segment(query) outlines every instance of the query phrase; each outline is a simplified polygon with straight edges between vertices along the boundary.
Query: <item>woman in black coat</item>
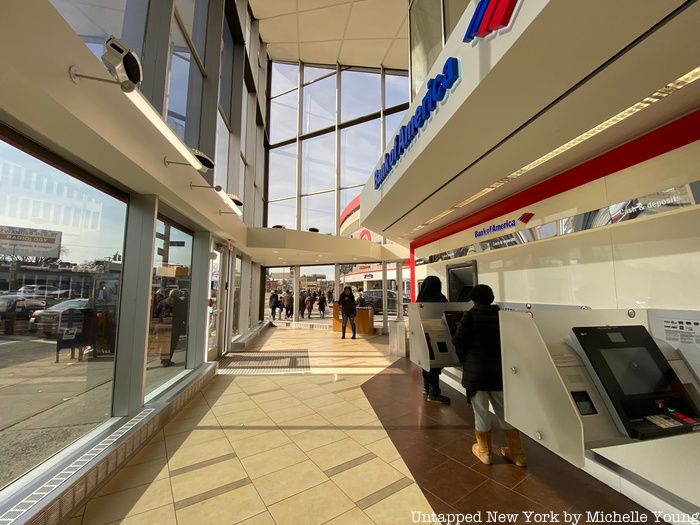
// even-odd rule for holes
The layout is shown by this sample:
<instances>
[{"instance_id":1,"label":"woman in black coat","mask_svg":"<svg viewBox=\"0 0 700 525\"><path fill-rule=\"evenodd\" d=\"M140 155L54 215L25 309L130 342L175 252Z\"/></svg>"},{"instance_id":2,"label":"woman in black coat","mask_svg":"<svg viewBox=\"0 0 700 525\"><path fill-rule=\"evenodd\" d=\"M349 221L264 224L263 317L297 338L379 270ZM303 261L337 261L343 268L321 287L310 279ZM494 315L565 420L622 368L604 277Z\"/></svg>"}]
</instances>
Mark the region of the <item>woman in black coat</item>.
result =
<instances>
[{"instance_id":1,"label":"woman in black coat","mask_svg":"<svg viewBox=\"0 0 700 525\"><path fill-rule=\"evenodd\" d=\"M352 330L352 339L356 339L356 326L355 322L356 310L356 301L350 287L346 286L343 291L338 300L340 306L342 318L342 339L345 339L346 326L349 320Z\"/></svg>"},{"instance_id":2,"label":"woman in black coat","mask_svg":"<svg viewBox=\"0 0 700 525\"><path fill-rule=\"evenodd\" d=\"M441 368L430 368L430 371L422 370L424 393L427 397L427 401L449 404L451 399L441 394L439 377L441 373ZM439 278L435 276L428 276L423 282L416 301L420 303L429 302L448 302L447 298L441 293L441 282Z\"/></svg>"},{"instance_id":3,"label":"woman in black coat","mask_svg":"<svg viewBox=\"0 0 700 525\"><path fill-rule=\"evenodd\" d=\"M470 297L474 304L473 308L464 313L459 323L453 342L463 365L462 385L466 388L468 400L472 406L475 417L476 442L472 448L473 454L485 464L491 464L491 432L494 418L489 409L489 403L493 408L498 426L505 431L507 446L501 448L501 454L522 468L526 465L519 431L504 421L502 368L499 317L499 306L493 305L494 295L490 286L481 284L474 287Z\"/></svg>"}]
</instances>

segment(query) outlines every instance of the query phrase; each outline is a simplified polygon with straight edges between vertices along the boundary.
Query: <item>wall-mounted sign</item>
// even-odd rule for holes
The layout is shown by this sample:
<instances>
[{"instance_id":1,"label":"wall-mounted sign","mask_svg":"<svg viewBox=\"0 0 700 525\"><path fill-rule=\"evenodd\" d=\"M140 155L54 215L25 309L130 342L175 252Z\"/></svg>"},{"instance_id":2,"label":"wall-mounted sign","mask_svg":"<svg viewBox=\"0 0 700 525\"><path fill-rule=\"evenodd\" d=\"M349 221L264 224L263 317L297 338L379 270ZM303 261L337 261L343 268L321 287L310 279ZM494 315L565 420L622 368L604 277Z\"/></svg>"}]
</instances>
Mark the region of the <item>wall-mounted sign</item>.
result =
<instances>
[{"instance_id":1,"label":"wall-mounted sign","mask_svg":"<svg viewBox=\"0 0 700 525\"><path fill-rule=\"evenodd\" d=\"M370 274L364 274L364 279L373 279L373 274L369 273Z\"/></svg>"},{"instance_id":2,"label":"wall-mounted sign","mask_svg":"<svg viewBox=\"0 0 700 525\"><path fill-rule=\"evenodd\" d=\"M60 256L60 252L62 232L46 230L23 228L8 226L0 226L0 254L8 256L34 257L57 258Z\"/></svg>"},{"instance_id":3,"label":"wall-mounted sign","mask_svg":"<svg viewBox=\"0 0 700 525\"><path fill-rule=\"evenodd\" d=\"M426 85L426 92L421 103L417 108L408 123L400 128L395 136L392 149L384 155L384 160L381 166L374 174L374 187L377 191L398 161L436 109L438 103L444 100L450 89L454 86L460 75L458 58L450 57L446 61L443 67L442 73L429 80Z\"/></svg>"},{"instance_id":4,"label":"wall-mounted sign","mask_svg":"<svg viewBox=\"0 0 700 525\"><path fill-rule=\"evenodd\" d=\"M480 0L473 15L463 40L465 42L470 42L476 38L484 37L496 30L500 28L508 26L518 0Z\"/></svg>"},{"instance_id":5,"label":"wall-mounted sign","mask_svg":"<svg viewBox=\"0 0 700 525\"><path fill-rule=\"evenodd\" d=\"M531 220L534 215L533 213L527 212L518 217L517 221L515 219L510 219L498 224L492 224L485 228L479 230L475 230L474 234L476 239L477 238L494 233L516 227L518 221L523 222L521 223L526 224Z\"/></svg>"}]
</instances>

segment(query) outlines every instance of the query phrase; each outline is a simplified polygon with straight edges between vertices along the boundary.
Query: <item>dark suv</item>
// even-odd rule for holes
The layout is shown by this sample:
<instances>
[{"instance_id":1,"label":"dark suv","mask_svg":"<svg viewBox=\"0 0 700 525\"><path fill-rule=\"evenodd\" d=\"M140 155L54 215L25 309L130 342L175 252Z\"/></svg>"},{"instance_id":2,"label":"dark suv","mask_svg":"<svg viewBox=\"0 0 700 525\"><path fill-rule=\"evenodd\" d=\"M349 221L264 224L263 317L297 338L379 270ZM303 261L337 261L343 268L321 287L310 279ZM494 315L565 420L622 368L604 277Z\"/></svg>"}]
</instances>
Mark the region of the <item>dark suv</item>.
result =
<instances>
[{"instance_id":1,"label":"dark suv","mask_svg":"<svg viewBox=\"0 0 700 525\"><path fill-rule=\"evenodd\" d=\"M368 290L363 292L363 295L367 306L371 306L375 314L382 314L382 303L383 297L382 290ZM397 314L397 292L389 290L388 293L388 314ZM405 316L407 312L407 304L410 302L408 296L403 296L401 301L403 305L403 312Z\"/></svg>"}]
</instances>

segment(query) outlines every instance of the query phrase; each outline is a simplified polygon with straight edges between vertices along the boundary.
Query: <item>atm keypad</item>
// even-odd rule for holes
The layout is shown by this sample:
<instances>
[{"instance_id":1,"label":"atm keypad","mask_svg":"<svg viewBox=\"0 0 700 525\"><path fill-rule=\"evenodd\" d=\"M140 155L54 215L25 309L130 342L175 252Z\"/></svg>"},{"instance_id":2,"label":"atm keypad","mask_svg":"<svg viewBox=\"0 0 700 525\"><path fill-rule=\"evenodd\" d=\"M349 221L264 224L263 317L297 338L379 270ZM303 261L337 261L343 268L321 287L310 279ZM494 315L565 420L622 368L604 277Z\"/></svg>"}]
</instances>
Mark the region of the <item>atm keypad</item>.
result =
<instances>
[{"instance_id":1,"label":"atm keypad","mask_svg":"<svg viewBox=\"0 0 700 525\"><path fill-rule=\"evenodd\" d=\"M650 416L645 416L645 419L652 423L661 428L669 428L680 427L684 424L666 415L652 415Z\"/></svg>"}]
</instances>

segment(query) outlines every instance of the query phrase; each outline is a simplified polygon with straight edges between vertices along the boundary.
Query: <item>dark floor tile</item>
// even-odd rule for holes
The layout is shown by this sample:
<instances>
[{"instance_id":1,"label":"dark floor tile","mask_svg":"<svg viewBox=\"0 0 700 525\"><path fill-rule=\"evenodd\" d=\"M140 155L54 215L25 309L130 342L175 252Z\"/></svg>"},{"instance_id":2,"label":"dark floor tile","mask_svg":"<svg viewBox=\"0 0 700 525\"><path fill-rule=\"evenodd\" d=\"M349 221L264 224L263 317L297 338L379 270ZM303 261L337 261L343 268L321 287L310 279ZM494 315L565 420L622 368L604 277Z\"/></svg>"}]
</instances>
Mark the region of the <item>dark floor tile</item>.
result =
<instances>
[{"instance_id":1,"label":"dark floor tile","mask_svg":"<svg viewBox=\"0 0 700 525\"><path fill-rule=\"evenodd\" d=\"M455 508L451 506L447 503L434 494L429 491L424 487L420 487L427 500L434 512L438 515L442 515L457 514L458 512ZM446 523L446 521L442 521L441 523Z\"/></svg>"},{"instance_id":2,"label":"dark floor tile","mask_svg":"<svg viewBox=\"0 0 700 525\"><path fill-rule=\"evenodd\" d=\"M466 466L453 460L449 459L448 460L434 468L427 471L413 473L418 485L437 496L449 504L453 504L463 497L470 493L487 480L487 478Z\"/></svg>"},{"instance_id":3,"label":"dark floor tile","mask_svg":"<svg viewBox=\"0 0 700 525\"><path fill-rule=\"evenodd\" d=\"M465 465L468 466L472 465L476 460L471 451L471 448L474 442L475 442L473 436L466 434L452 441L435 446L434 448L444 455Z\"/></svg>"},{"instance_id":4,"label":"dark floor tile","mask_svg":"<svg viewBox=\"0 0 700 525\"><path fill-rule=\"evenodd\" d=\"M577 485L569 483L564 483L547 481L535 476L529 476L512 489L521 494L551 510L562 512L571 508L573 502L576 494L580 489Z\"/></svg>"},{"instance_id":5,"label":"dark floor tile","mask_svg":"<svg viewBox=\"0 0 700 525\"><path fill-rule=\"evenodd\" d=\"M494 454L492 457L492 465L485 465L473 456L475 461L470 465L473 470L508 488L513 488L524 480L530 475L528 469L517 466L498 455Z\"/></svg>"},{"instance_id":6,"label":"dark floor tile","mask_svg":"<svg viewBox=\"0 0 700 525\"><path fill-rule=\"evenodd\" d=\"M435 467L447 461L448 457L442 454L422 443L417 443L412 446L401 449L397 448L402 458L410 470L414 477Z\"/></svg>"},{"instance_id":7,"label":"dark floor tile","mask_svg":"<svg viewBox=\"0 0 700 525\"><path fill-rule=\"evenodd\" d=\"M539 513L543 513L548 512L546 508L511 490L491 480L488 480L470 493L459 500L452 505L460 512L465 513L496 511L500 513L521 513L525 511L533 511ZM521 514L518 523L525 522Z\"/></svg>"}]
</instances>

